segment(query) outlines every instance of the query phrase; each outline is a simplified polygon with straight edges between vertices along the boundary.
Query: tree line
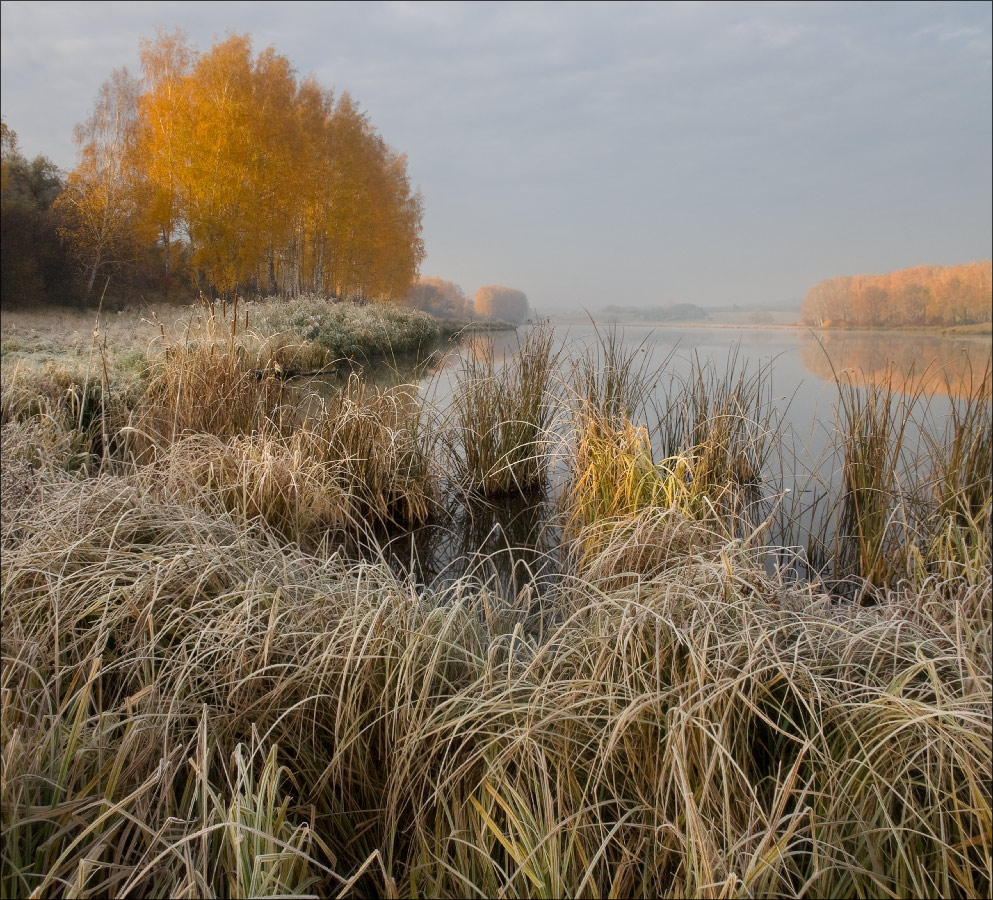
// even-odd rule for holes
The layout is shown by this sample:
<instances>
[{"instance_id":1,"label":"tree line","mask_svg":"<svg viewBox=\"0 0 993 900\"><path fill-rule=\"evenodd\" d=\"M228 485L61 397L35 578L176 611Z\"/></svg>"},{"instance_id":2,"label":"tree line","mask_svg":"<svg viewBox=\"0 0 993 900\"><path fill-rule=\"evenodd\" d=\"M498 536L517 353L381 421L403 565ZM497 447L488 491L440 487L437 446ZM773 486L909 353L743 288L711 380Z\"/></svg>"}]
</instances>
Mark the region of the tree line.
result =
<instances>
[{"instance_id":1,"label":"tree line","mask_svg":"<svg viewBox=\"0 0 993 900\"><path fill-rule=\"evenodd\" d=\"M75 272L68 251L59 233L60 219L51 207L65 186L64 175L52 161L41 154L30 161L21 153L16 134L4 121L0 126L0 251L0 297L5 302L21 297L43 302L71 302L75 297L74 286Z\"/></svg>"},{"instance_id":2,"label":"tree line","mask_svg":"<svg viewBox=\"0 0 993 900\"><path fill-rule=\"evenodd\" d=\"M439 318L456 319L470 319L475 318L501 321L516 325L526 321L530 311L527 296L521 291L500 285L487 285L479 288L471 299L457 283L437 277L421 276L415 281L407 295L406 302Z\"/></svg>"},{"instance_id":3,"label":"tree line","mask_svg":"<svg viewBox=\"0 0 993 900\"><path fill-rule=\"evenodd\" d=\"M90 117L74 130L80 162L66 178L43 156L29 163L18 150L15 133L4 124L3 161L4 290L61 300L55 264L32 253L31 231L44 231L46 252L74 270L76 296L88 299L106 276L118 282L180 284L218 294L247 291L293 295L305 291L364 300L401 299L408 294L424 255L421 233L422 200L409 184L405 157L390 148L347 93L337 97L312 78L298 79L288 60L270 48L256 54L247 35L234 35L201 54L177 31L140 44L141 77L117 68L99 91Z\"/></svg>"},{"instance_id":4,"label":"tree line","mask_svg":"<svg viewBox=\"0 0 993 900\"><path fill-rule=\"evenodd\" d=\"M864 275L833 278L811 287L804 300L802 315L805 323L819 327L867 327L946 326L987 322L991 320L991 260L956 266L918 266L881 275Z\"/></svg>"}]
</instances>

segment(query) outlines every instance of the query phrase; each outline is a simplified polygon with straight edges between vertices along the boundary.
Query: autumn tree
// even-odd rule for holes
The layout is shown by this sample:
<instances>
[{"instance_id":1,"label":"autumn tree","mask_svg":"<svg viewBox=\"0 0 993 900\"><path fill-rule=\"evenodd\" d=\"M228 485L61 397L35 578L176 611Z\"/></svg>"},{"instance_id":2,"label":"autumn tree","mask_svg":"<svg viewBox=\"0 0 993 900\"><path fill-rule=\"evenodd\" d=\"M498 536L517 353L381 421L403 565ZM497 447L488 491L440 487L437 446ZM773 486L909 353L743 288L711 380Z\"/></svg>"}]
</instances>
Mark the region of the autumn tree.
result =
<instances>
[{"instance_id":1,"label":"autumn tree","mask_svg":"<svg viewBox=\"0 0 993 900\"><path fill-rule=\"evenodd\" d=\"M834 278L813 286L807 293L803 307L803 321L816 326L837 327L885 327L954 325L984 322L991 320L991 262L987 260L958 266L920 266L880 275L867 275Z\"/></svg>"},{"instance_id":2,"label":"autumn tree","mask_svg":"<svg viewBox=\"0 0 993 900\"><path fill-rule=\"evenodd\" d=\"M251 283L260 285L271 268L275 247L283 241L291 218L296 85L289 62L269 49L254 58L249 38L234 35L202 56L195 56L179 35L160 35L158 41L142 46L142 61L147 90L139 103L142 119L136 159L151 192L146 214L169 245L178 229L190 243L193 267L207 285L223 292Z\"/></svg>"},{"instance_id":3,"label":"autumn tree","mask_svg":"<svg viewBox=\"0 0 993 900\"><path fill-rule=\"evenodd\" d=\"M91 117L75 129L74 140L80 150L80 162L70 174L65 188L55 204L63 219L62 234L74 250L84 275L84 298L91 294L98 274L134 258L141 234L143 200L140 183L134 178L131 169L137 133L139 83L124 67L114 71L99 91Z\"/></svg>"},{"instance_id":4,"label":"autumn tree","mask_svg":"<svg viewBox=\"0 0 993 900\"><path fill-rule=\"evenodd\" d=\"M461 287L453 282L437 277L421 277L415 281L405 299L406 304L425 311L439 318L452 318L459 319L465 317L469 301Z\"/></svg>"},{"instance_id":5,"label":"autumn tree","mask_svg":"<svg viewBox=\"0 0 993 900\"><path fill-rule=\"evenodd\" d=\"M425 253L421 237L422 199L409 183L406 158L389 147L347 92L337 98L311 78L300 82L288 60L270 48L256 54L248 35L233 35L200 54L178 30L141 43L142 82L119 69L102 88L90 119L76 130L81 157L59 202L65 235L75 250L89 295L98 274L143 248L157 248L165 275L171 276L177 257L186 260L195 286L225 294L240 290L294 294L305 291L364 300L402 300L408 293Z\"/></svg>"},{"instance_id":6,"label":"autumn tree","mask_svg":"<svg viewBox=\"0 0 993 900\"><path fill-rule=\"evenodd\" d=\"M142 59L146 90L139 103L141 126L135 159L151 197L146 212L167 252L176 235L188 244L192 264L204 285L223 292L243 288L294 293L304 290L368 299L403 297L423 257L420 198L409 186L405 158L390 149L347 93L337 100L311 78L299 83L287 59L268 49L255 56L248 36L234 36L198 55L178 32L143 44Z\"/></svg>"},{"instance_id":7,"label":"autumn tree","mask_svg":"<svg viewBox=\"0 0 993 900\"><path fill-rule=\"evenodd\" d=\"M179 192L180 138L178 124L180 118L189 116L184 95L185 81L192 66L194 55L182 30L176 29L171 35L160 30L155 41L142 40L139 47L144 91L138 102L138 133L135 144L135 170L147 185L146 202L143 214L148 226L155 231L162 250L164 271L167 277L174 271L173 249L177 239L181 241L188 237L182 229L182 218L178 204Z\"/></svg>"},{"instance_id":8,"label":"autumn tree","mask_svg":"<svg viewBox=\"0 0 993 900\"><path fill-rule=\"evenodd\" d=\"M301 87L310 166L301 195L307 213L297 251L303 254L301 277L305 287L339 297L398 298L406 295L423 257L421 230L422 207L419 195L411 191L406 172L406 158L391 151L347 92L335 102L330 93L321 93L312 82Z\"/></svg>"},{"instance_id":9,"label":"autumn tree","mask_svg":"<svg viewBox=\"0 0 993 900\"><path fill-rule=\"evenodd\" d=\"M525 294L518 290L498 285L488 285L478 289L475 295L474 304L475 314L482 318L504 321L513 324L519 324L527 320L528 310L528 300Z\"/></svg>"}]
</instances>

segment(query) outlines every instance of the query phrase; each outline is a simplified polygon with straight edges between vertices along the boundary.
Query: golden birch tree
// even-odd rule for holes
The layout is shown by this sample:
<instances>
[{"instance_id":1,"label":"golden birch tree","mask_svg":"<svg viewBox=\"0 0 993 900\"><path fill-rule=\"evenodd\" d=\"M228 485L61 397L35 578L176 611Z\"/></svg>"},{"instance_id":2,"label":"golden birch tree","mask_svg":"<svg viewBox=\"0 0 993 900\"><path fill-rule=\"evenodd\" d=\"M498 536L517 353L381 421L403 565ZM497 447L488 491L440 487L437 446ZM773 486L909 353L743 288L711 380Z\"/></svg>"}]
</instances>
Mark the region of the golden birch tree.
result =
<instances>
[{"instance_id":1,"label":"golden birch tree","mask_svg":"<svg viewBox=\"0 0 993 900\"><path fill-rule=\"evenodd\" d=\"M247 289L293 293L306 290L359 299L393 299L405 297L423 259L421 197L409 184L406 157L391 150L347 92L337 99L311 78L299 83L288 60L270 48L256 54L248 35L234 35L201 54L191 48L180 30L141 44L143 92L130 91L131 113L118 154L101 130L106 115L87 124L84 157L73 186L129 184L129 202L141 215L109 220L141 224L162 248L166 272L171 271L174 245L182 242L198 285L223 293ZM91 280L106 258L106 240L80 241ZM80 210L105 212L114 205L76 189ZM119 159L127 179L105 179L106 161ZM79 213L80 231L96 234L98 216ZM110 110L121 86L103 96L97 110Z\"/></svg>"},{"instance_id":2,"label":"golden birch tree","mask_svg":"<svg viewBox=\"0 0 993 900\"><path fill-rule=\"evenodd\" d=\"M54 203L63 221L61 232L76 256L84 275L84 299L92 293L97 275L106 269L133 257L141 228L139 212L143 205L140 187L130 168L137 134L139 83L125 68L115 70L99 91L91 117L75 129L74 139L80 150L80 161L68 177L66 187Z\"/></svg>"},{"instance_id":3,"label":"golden birch tree","mask_svg":"<svg viewBox=\"0 0 993 900\"><path fill-rule=\"evenodd\" d=\"M190 113L183 109L186 103L185 84L195 55L181 29L170 34L160 31L155 41L143 40L140 45L140 54L144 92L139 100L139 126L136 144L136 169L147 182L148 192L144 215L154 229L162 246L165 275L171 275L173 266L173 247L183 225L179 204L178 168L181 160L178 129L179 118Z\"/></svg>"}]
</instances>

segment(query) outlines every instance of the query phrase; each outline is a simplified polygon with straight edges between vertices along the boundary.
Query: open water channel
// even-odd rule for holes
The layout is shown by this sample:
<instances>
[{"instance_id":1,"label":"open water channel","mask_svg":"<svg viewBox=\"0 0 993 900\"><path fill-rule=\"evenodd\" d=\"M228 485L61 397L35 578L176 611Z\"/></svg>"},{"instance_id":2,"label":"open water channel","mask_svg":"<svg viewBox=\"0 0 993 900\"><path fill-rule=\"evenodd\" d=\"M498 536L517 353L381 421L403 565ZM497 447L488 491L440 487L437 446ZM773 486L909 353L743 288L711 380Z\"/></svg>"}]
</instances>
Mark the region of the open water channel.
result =
<instances>
[{"instance_id":1,"label":"open water channel","mask_svg":"<svg viewBox=\"0 0 993 900\"><path fill-rule=\"evenodd\" d=\"M651 431L666 414L666 396L700 367L719 377L733 365L739 373L765 372L764 409L776 430L770 468L762 481L763 504L781 504L791 533L769 534L770 543L803 544L803 531L815 527L820 497L837 487L841 460L836 452L835 413L839 395L835 377L889 381L898 391L916 395L914 425L940 435L953 403L983 374L993 348L990 336L945 336L928 333L884 332L820 332L791 328L688 327L627 325L615 327L624 352L644 358L637 364L653 374L653 394L642 415ZM454 502L445 519L396 540L390 547L395 565L415 571L423 583L446 581L472 572L512 595L525 583L539 582L557 572L560 536L554 524L557 497L566 486L567 450L564 445L553 461L548 491L542 496L497 502ZM443 416L452 398L465 354L480 352L481 345L492 341L496 363L512 357L521 336L513 331L473 335L440 350L425 368L375 375L380 383L417 380L421 397ZM563 380L568 378L571 362L595 349L612 326L572 320L552 320ZM920 433L913 433L906 442L911 449L920 446Z\"/></svg>"}]
</instances>

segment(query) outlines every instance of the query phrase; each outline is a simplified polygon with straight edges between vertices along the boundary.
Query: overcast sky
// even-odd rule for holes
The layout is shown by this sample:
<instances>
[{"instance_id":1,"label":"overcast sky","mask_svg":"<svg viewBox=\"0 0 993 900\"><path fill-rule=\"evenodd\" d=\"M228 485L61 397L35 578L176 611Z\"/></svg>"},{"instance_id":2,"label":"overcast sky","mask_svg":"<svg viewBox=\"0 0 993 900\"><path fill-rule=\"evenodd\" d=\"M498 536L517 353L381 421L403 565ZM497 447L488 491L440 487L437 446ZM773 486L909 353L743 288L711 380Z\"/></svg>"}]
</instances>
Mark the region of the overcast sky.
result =
<instances>
[{"instance_id":1,"label":"overcast sky","mask_svg":"<svg viewBox=\"0 0 993 900\"><path fill-rule=\"evenodd\" d=\"M115 66L137 69L138 39L179 25L202 50L233 32L251 34L258 51L271 44L303 74L353 95L391 146L407 154L410 179L424 194L425 273L455 280L469 290L494 281L523 289L540 311L626 303L777 304L800 298L811 284L833 275L886 271L920 263L954 264L990 257L993 150L991 112L991 3L549 4L34 2L2 2L0 109L28 156L43 152L66 169L75 164L71 127L87 116L98 87Z\"/></svg>"}]
</instances>

